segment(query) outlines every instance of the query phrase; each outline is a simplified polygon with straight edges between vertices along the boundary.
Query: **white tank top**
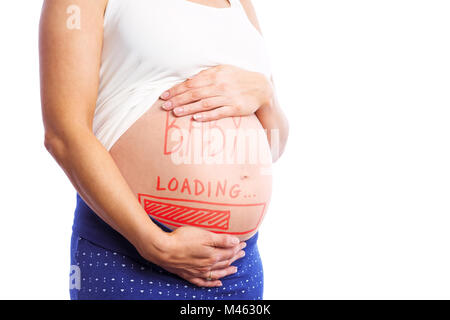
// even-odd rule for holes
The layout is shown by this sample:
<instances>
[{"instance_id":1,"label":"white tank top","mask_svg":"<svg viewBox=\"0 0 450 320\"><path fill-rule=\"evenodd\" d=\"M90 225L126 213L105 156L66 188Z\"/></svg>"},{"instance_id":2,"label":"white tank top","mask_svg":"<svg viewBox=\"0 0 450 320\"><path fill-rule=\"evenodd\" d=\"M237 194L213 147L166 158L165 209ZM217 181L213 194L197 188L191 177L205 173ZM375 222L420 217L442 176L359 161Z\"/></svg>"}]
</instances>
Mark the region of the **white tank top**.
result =
<instances>
[{"instance_id":1,"label":"white tank top","mask_svg":"<svg viewBox=\"0 0 450 320\"><path fill-rule=\"evenodd\" d=\"M104 20L104 38L101 61L99 89L93 123L93 132L108 151L121 136L153 105L164 91L194 75L204 69L221 64L230 64L251 71L260 72L270 78L271 67L263 38L247 17L246 13L239 0L230 0L230 6L225 8L216 8L184 0L109 0L106 8Z\"/></svg>"}]
</instances>

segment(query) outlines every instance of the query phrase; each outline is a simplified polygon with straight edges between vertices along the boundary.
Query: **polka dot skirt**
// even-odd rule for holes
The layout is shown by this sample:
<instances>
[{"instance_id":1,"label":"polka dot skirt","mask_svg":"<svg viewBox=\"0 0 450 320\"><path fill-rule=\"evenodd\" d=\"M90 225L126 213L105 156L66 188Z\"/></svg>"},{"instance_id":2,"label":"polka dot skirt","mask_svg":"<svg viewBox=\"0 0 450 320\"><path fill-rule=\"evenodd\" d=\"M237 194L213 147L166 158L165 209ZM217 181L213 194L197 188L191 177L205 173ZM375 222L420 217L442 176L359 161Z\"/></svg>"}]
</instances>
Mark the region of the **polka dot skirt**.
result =
<instances>
[{"instance_id":1,"label":"polka dot skirt","mask_svg":"<svg viewBox=\"0 0 450 320\"><path fill-rule=\"evenodd\" d=\"M70 294L72 300L118 299L135 300L235 300L261 300L263 296L263 271L262 264L257 246L257 234L247 240L246 255L242 258L237 260L232 264L238 267L238 272L221 279L223 286L214 288L198 287L150 262L145 264L137 261L123 254L105 249L73 233L71 243Z\"/></svg>"}]
</instances>

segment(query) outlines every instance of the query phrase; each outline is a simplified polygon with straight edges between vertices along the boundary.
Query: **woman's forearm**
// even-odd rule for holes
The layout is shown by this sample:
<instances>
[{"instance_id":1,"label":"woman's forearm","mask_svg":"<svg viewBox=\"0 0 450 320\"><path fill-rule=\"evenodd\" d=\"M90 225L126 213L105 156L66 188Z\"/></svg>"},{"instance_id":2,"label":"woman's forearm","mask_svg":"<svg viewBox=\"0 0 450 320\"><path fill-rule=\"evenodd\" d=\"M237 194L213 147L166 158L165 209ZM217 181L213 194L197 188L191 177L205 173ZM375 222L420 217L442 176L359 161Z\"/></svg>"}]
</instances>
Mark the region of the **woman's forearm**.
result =
<instances>
[{"instance_id":1,"label":"woman's forearm","mask_svg":"<svg viewBox=\"0 0 450 320\"><path fill-rule=\"evenodd\" d=\"M72 124L65 126L65 133L57 133L46 132L45 146L65 172L80 195L91 208L107 223L131 242L141 254L145 251L145 255L156 258L164 249L164 243L165 233L151 221L126 182L111 156L88 128Z\"/></svg>"},{"instance_id":2,"label":"woman's forearm","mask_svg":"<svg viewBox=\"0 0 450 320\"><path fill-rule=\"evenodd\" d=\"M243 246L237 237L224 234L218 234L194 227L182 227L169 233L163 231L149 218L123 176L111 155L95 136L92 129L98 95L99 81L103 41L104 16L108 0L93 1L79 0L46 0L43 4L40 25L39 43L41 86L42 114L45 130L45 146L65 172L80 195L98 216L132 243L144 258L197 285L212 287L219 285L220 280L210 281L206 280L211 269L217 275L214 279L219 279L232 273L234 269L228 265L239 257L239 253ZM67 9L75 5L82 14L82 28L67 28Z\"/></svg>"},{"instance_id":3,"label":"woman's forearm","mask_svg":"<svg viewBox=\"0 0 450 320\"><path fill-rule=\"evenodd\" d=\"M267 89L271 91L270 98L267 103L261 106L255 113L263 127L267 132L268 141L271 147L273 162L277 161L284 151L286 145L289 132L289 126L288 121L278 102L274 84L272 79L269 83L270 88Z\"/></svg>"},{"instance_id":4,"label":"woman's forearm","mask_svg":"<svg viewBox=\"0 0 450 320\"><path fill-rule=\"evenodd\" d=\"M277 161L284 151L288 136L289 128L288 120L281 109L278 102L273 79L272 77L268 82L269 86L268 91L270 94L271 99L261 106L255 113L264 128L267 132L267 137L272 150L272 156L273 162ZM251 1L249 0L239 0L247 14L248 18L257 30L262 34L255 10Z\"/></svg>"}]
</instances>

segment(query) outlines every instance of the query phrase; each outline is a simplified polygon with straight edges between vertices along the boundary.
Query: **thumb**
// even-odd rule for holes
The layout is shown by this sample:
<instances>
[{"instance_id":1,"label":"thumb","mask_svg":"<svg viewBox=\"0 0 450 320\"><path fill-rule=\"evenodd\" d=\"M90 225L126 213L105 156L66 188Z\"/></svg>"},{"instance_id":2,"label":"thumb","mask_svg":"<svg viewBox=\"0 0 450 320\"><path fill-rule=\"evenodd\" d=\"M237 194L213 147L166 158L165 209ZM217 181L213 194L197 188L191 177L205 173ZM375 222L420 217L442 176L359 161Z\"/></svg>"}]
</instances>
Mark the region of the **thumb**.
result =
<instances>
[{"instance_id":1,"label":"thumb","mask_svg":"<svg viewBox=\"0 0 450 320\"><path fill-rule=\"evenodd\" d=\"M213 239L213 246L215 247L226 248L230 248L235 246L240 243L240 239L235 236L224 234L214 234Z\"/></svg>"}]
</instances>

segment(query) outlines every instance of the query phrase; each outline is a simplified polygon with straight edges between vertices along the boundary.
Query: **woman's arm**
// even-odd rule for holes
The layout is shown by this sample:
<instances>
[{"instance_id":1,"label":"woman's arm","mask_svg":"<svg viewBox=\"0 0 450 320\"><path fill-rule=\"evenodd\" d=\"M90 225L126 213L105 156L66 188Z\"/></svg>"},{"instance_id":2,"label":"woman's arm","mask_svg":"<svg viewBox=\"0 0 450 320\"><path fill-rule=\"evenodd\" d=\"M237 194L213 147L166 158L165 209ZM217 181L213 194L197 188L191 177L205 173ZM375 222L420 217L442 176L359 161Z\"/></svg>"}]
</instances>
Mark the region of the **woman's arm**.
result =
<instances>
[{"instance_id":1,"label":"woman's arm","mask_svg":"<svg viewBox=\"0 0 450 320\"><path fill-rule=\"evenodd\" d=\"M102 16L106 1L75 1L80 8L80 29L70 29L65 22L70 16L65 12L74 1L58 0L44 1L40 28L41 99L45 133L45 146L65 172L80 195L99 216L138 247L143 243L140 237L147 233L154 236L155 251L161 250L158 241L163 237L163 233L158 231L156 226L151 223L136 199L107 151L96 138L91 130L93 115L97 97L99 68L102 43Z\"/></svg>"},{"instance_id":2,"label":"woman's arm","mask_svg":"<svg viewBox=\"0 0 450 320\"><path fill-rule=\"evenodd\" d=\"M151 221L131 190L109 153L92 133L92 124L98 92L99 74L103 36L103 18L107 0L45 0L43 7L40 28L40 54L42 111L45 130L45 146L67 175L77 191L90 207L106 222L131 242L143 257L164 267L197 285L212 286L220 285L220 281L205 281L200 278L206 278L209 270L218 264L222 267L215 273L217 279L229 274L232 270L229 266L236 257L242 246L234 242L238 238L228 235L221 235L201 230L186 229L167 234ZM75 8L74 14L80 13L81 26L67 23L69 8Z\"/></svg>"},{"instance_id":3,"label":"woman's arm","mask_svg":"<svg viewBox=\"0 0 450 320\"><path fill-rule=\"evenodd\" d=\"M274 163L281 156L284 151L286 145L289 132L289 126L288 121L279 104L276 93L273 78L271 78L271 93L270 98L267 103L262 105L255 113L262 125L267 131L268 140L273 150L272 156ZM242 5L245 10L250 21L262 35L262 32L257 17L256 12L252 4L251 0L240 0ZM274 145L275 142L278 145Z\"/></svg>"},{"instance_id":4,"label":"woman's arm","mask_svg":"<svg viewBox=\"0 0 450 320\"><path fill-rule=\"evenodd\" d=\"M287 142L289 131L289 126L287 118L279 105L274 85L273 78L271 78L272 93L272 97L267 104L262 105L255 113L262 125L267 131L267 136L272 152L272 158L273 162L277 161L283 153Z\"/></svg>"}]
</instances>

